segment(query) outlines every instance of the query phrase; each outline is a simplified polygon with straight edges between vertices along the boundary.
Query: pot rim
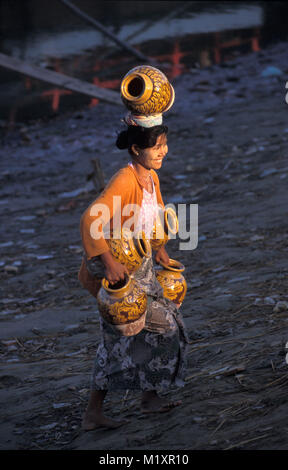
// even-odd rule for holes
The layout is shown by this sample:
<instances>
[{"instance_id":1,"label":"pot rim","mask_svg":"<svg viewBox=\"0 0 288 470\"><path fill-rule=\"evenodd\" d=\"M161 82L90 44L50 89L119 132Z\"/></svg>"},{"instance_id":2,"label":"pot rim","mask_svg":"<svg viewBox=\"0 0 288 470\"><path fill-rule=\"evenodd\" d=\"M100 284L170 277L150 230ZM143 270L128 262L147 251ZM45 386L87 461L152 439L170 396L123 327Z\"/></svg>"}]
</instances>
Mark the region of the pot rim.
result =
<instances>
[{"instance_id":1,"label":"pot rim","mask_svg":"<svg viewBox=\"0 0 288 470\"><path fill-rule=\"evenodd\" d=\"M179 227L179 223L178 218L176 213L172 207L169 207L165 209L164 215L166 226L167 224L168 229L173 235L178 233ZM168 219L169 213L173 219L174 223L174 227L171 227L171 226L168 221Z\"/></svg>"},{"instance_id":2,"label":"pot rim","mask_svg":"<svg viewBox=\"0 0 288 470\"><path fill-rule=\"evenodd\" d=\"M145 82L143 78L139 72L135 72L129 76L129 75L125 77L124 78L121 84L121 92L124 98L127 99L132 102L137 100L141 98L143 95L145 91ZM136 96L130 94L128 90L128 87L132 80L134 80L135 79L140 79L142 83L142 90L140 94Z\"/></svg>"},{"instance_id":3,"label":"pot rim","mask_svg":"<svg viewBox=\"0 0 288 470\"><path fill-rule=\"evenodd\" d=\"M171 271L178 272L182 272L185 270L185 266L180 262L174 259L170 258L169 259L169 264L166 264L160 261L161 266Z\"/></svg>"},{"instance_id":4,"label":"pot rim","mask_svg":"<svg viewBox=\"0 0 288 470\"><path fill-rule=\"evenodd\" d=\"M123 79L120 86L121 90L121 95L124 99L131 103L135 103L139 105L143 104L147 99L146 95L149 94L149 98L153 91L154 85L149 76L144 73L140 70L136 70L127 74ZM142 90L140 94L135 96L131 95L128 89L131 82L136 79L141 80L142 84Z\"/></svg>"},{"instance_id":5,"label":"pot rim","mask_svg":"<svg viewBox=\"0 0 288 470\"><path fill-rule=\"evenodd\" d=\"M139 249L139 250L144 257L149 258L151 255L151 248L150 241L147 239L144 231L139 231L134 238L137 242L137 246ZM145 252L141 243L141 238L147 250Z\"/></svg>"},{"instance_id":6,"label":"pot rim","mask_svg":"<svg viewBox=\"0 0 288 470\"><path fill-rule=\"evenodd\" d=\"M140 263L142 263L143 257L147 257L148 258L151 256L152 252L151 248L150 241L146 236L144 231L140 231L135 234L130 229L126 228L122 228L122 235L126 240L128 242L129 248L134 255L138 258L140 258ZM145 252L141 244L140 239L141 237L147 249L147 252ZM137 242L137 247L136 245Z\"/></svg>"},{"instance_id":7,"label":"pot rim","mask_svg":"<svg viewBox=\"0 0 288 470\"><path fill-rule=\"evenodd\" d=\"M127 290L127 289L130 285L131 281L131 279L130 275L125 274L125 279L126 281L124 285L118 289L114 289L109 287L109 281L104 277L101 282L102 287L108 292L116 294L119 294Z\"/></svg>"}]
</instances>

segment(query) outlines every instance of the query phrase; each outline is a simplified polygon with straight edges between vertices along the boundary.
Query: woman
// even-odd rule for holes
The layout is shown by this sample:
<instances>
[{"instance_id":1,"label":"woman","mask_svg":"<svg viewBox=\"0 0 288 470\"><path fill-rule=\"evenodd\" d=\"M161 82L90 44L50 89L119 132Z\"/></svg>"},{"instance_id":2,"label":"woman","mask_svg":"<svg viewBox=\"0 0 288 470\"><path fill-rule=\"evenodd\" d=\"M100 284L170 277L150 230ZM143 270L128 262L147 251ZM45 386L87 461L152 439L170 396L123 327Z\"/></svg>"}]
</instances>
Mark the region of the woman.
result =
<instances>
[{"instance_id":1,"label":"woman","mask_svg":"<svg viewBox=\"0 0 288 470\"><path fill-rule=\"evenodd\" d=\"M143 412L165 412L181 402L170 402L159 396L159 392L167 391L172 385L184 386L185 352L188 340L181 314L173 302L164 298L162 289L154 274L152 256L144 260L134 277L147 294L148 302L146 322L145 328L135 336L125 337L118 334L100 317L102 341L98 348L91 383L91 392L88 406L83 419L82 425L85 430L93 429L100 425L112 428L118 427L124 422L112 420L103 414L102 405L108 389L131 389L143 391L141 404ZM119 149L128 148L131 159L128 165L117 172L97 199L90 205L81 218L81 233L85 255L80 269L79 278L83 285L95 296L99 288L103 275L112 284L124 279L128 269L113 258L104 236L104 227L108 227L108 232L112 230L113 217L117 211L121 214L121 228L131 214L123 215L123 208L127 204L137 204L140 209L134 228L143 229L149 239L159 206L164 207L158 177L155 170L159 170L168 151L167 142L168 127L161 125L145 128L140 125L128 125L127 129L119 134L116 144ZM155 254L155 263L169 263L169 256L163 246ZM91 227L96 222L102 236L91 237ZM110 210L106 213L104 209L101 215L93 209L104 205ZM121 196L121 200L115 208L115 196Z\"/></svg>"}]
</instances>

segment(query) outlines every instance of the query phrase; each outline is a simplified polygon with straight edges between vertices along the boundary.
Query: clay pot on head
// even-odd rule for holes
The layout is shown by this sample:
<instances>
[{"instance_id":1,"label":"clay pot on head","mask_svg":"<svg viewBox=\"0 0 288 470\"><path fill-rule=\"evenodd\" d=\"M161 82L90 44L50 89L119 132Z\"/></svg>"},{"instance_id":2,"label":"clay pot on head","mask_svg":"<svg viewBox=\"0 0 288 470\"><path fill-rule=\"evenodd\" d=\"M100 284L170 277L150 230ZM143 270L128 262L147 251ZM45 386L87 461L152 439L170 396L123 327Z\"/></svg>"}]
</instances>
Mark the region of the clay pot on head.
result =
<instances>
[{"instance_id":1,"label":"clay pot on head","mask_svg":"<svg viewBox=\"0 0 288 470\"><path fill-rule=\"evenodd\" d=\"M125 265L130 273L132 273L138 269L141 265L144 259L151 256L151 248L150 241L145 237L145 233L141 232L134 234L128 229L123 228L121 232L121 237L115 238L106 239L106 241L114 258L119 262Z\"/></svg>"},{"instance_id":2,"label":"clay pot on head","mask_svg":"<svg viewBox=\"0 0 288 470\"><path fill-rule=\"evenodd\" d=\"M187 284L183 274L182 274L185 269L184 265L176 260L169 259L169 264L160 263L163 268L155 268L155 274L158 281L162 287L164 296L165 297L174 302L177 306L181 305L185 297L187 290Z\"/></svg>"},{"instance_id":3,"label":"clay pot on head","mask_svg":"<svg viewBox=\"0 0 288 470\"><path fill-rule=\"evenodd\" d=\"M102 318L112 326L120 335L131 336L139 333L144 328L145 324L147 308L147 297L145 292L141 289L136 280L129 276L126 276L125 280L113 285L109 284L108 280L104 278L102 280L102 284L97 296L98 308Z\"/></svg>"},{"instance_id":4,"label":"clay pot on head","mask_svg":"<svg viewBox=\"0 0 288 470\"><path fill-rule=\"evenodd\" d=\"M177 233L178 233L179 225L177 216L174 210L170 206L164 210L160 209L153 227L152 234L150 241L151 248L156 251L168 242L169 238Z\"/></svg>"},{"instance_id":5,"label":"clay pot on head","mask_svg":"<svg viewBox=\"0 0 288 470\"><path fill-rule=\"evenodd\" d=\"M163 113L169 110L173 104L175 97L175 93L173 87L169 82L165 74L158 69L148 65L142 65L133 68L123 77L121 84L121 97L124 104L133 114L147 115Z\"/></svg>"}]
</instances>

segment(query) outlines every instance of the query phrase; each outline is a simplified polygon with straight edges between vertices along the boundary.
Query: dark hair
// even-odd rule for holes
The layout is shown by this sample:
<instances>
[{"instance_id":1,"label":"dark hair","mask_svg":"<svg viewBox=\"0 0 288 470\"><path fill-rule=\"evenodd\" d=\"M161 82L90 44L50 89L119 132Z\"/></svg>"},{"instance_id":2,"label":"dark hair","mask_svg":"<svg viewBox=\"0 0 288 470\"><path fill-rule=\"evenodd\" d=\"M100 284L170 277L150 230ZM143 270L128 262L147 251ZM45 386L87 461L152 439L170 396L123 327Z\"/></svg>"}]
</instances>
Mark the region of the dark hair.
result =
<instances>
[{"instance_id":1,"label":"dark hair","mask_svg":"<svg viewBox=\"0 0 288 470\"><path fill-rule=\"evenodd\" d=\"M127 129L119 133L116 142L116 146L120 149L124 149L128 148L129 152L133 157L134 153L132 149L132 145L135 144L142 149L152 147L157 143L157 139L160 135L168 133L168 127L164 125L157 125L149 128L145 128L141 126L137 126L129 125Z\"/></svg>"}]
</instances>

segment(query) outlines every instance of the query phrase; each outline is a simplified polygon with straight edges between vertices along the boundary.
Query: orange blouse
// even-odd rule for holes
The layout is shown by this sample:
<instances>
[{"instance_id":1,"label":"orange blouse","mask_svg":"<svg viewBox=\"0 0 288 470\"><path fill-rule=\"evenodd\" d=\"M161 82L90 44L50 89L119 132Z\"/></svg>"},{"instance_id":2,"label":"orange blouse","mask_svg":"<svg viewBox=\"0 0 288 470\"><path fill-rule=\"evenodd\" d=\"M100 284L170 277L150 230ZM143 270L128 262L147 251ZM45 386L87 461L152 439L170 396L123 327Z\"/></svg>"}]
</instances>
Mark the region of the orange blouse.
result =
<instances>
[{"instance_id":1,"label":"orange blouse","mask_svg":"<svg viewBox=\"0 0 288 470\"><path fill-rule=\"evenodd\" d=\"M105 239L105 232L113 233L113 217L116 211L120 211L121 228L127 220L131 218L131 212L123 214L123 207L129 204L136 204L141 207L143 196L143 186L138 177L136 170L130 165L119 170L110 180L105 188L96 200L92 202L82 215L80 222L80 231L85 255L87 260L100 255L110 249ZM86 264L83 259L78 276L80 281L84 288L88 289L95 297L99 289L99 279L96 287L95 281L86 268ZM153 170L150 171L153 178L156 194L158 204L164 208L164 205L160 189L159 179L157 173ZM93 223L98 229L96 237L93 237ZM102 212L100 204L104 205Z\"/></svg>"}]
</instances>

